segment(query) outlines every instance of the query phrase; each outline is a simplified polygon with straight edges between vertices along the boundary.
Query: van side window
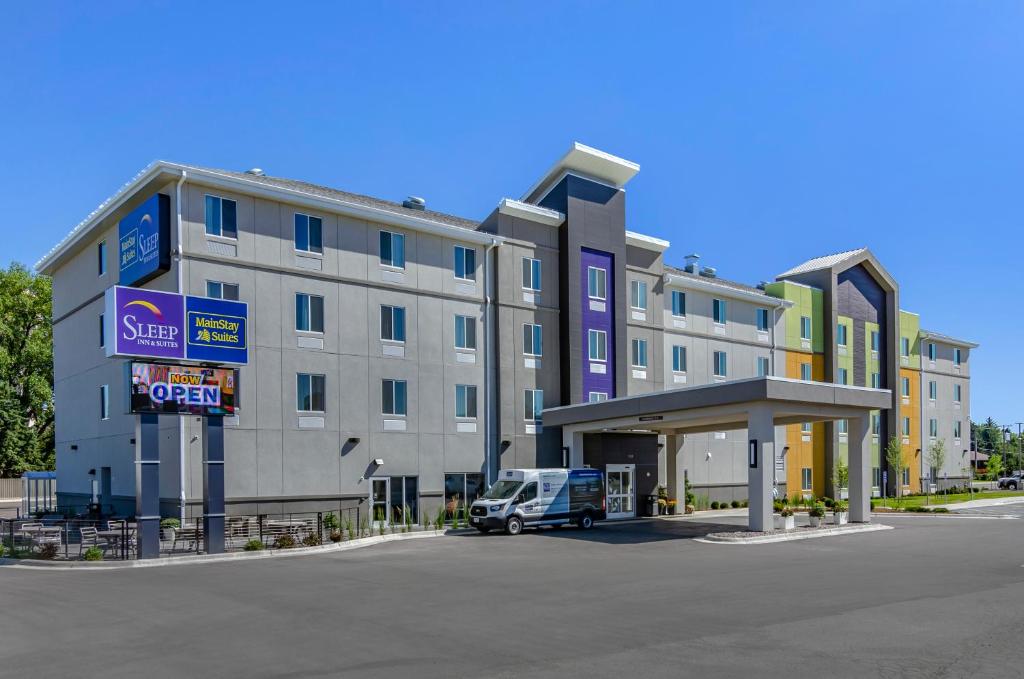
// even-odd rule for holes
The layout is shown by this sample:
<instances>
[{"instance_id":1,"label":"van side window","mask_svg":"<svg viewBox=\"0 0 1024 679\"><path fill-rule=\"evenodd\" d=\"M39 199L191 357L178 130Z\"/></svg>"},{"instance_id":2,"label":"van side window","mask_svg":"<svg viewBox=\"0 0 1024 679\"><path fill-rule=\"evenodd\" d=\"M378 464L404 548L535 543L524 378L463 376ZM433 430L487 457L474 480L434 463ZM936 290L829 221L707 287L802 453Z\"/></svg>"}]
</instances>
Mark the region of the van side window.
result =
<instances>
[{"instance_id":1,"label":"van side window","mask_svg":"<svg viewBox=\"0 0 1024 679\"><path fill-rule=\"evenodd\" d=\"M523 497L523 502L529 502L533 500L537 497L538 486L536 482L530 482L524 486L524 488L521 494Z\"/></svg>"}]
</instances>

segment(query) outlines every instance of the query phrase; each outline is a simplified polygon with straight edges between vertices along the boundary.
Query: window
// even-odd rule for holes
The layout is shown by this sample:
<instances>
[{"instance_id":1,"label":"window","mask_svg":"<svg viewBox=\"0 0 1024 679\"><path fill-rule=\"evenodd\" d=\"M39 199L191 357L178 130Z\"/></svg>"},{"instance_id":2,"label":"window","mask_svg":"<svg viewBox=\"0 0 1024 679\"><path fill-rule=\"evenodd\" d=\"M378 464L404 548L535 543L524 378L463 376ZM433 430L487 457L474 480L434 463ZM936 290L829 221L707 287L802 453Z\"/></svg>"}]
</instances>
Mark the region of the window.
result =
<instances>
[{"instance_id":1,"label":"window","mask_svg":"<svg viewBox=\"0 0 1024 679\"><path fill-rule=\"evenodd\" d=\"M805 468L807 467L801 469L801 486L802 490L807 491L812 490L812 472L811 468Z\"/></svg>"},{"instance_id":2,"label":"window","mask_svg":"<svg viewBox=\"0 0 1024 679\"><path fill-rule=\"evenodd\" d=\"M962 428L961 430L962 422L959 420L953 420L953 435L954 439L961 439Z\"/></svg>"},{"instance_id":3,"label":"window","mask_svg":"<svg viewBox=\"0 0 1024 679\"><path fill-rule=\"evenodd\" d=\"M910 356L910 339L906 337L901 337L901 356L906 357Z\"/></svg>"},{"instance_id":4,"label":"window","mask_svg":"<svg viewBox=\"0 0 1024 679\"><path fill-rule=\"evenodd\" d=\"M305 252L322 253L322 220L319 218L299 213L295 213L294 218L294 234L295 250Z\"/></svg>"},{"instance_id":5,"label":"window","mask_svg":"<svg viewBox=\"0 0 1024 679\"><path fill-rule=\"evenodd\" d=\"M769 359L766 357L757 357L757 376L761 377L769 375L770 368L769 363Z\"/></svg>"},{"instance_id":6,"label":"window","mask_svg":"<svg viewBox=\"0 0 1024 679\"><path fill-rule=\"evenodd\" d=\"M812 367L811 363L800 363L800 379L804 381L812 381Z\"/></svg>"},{"instance_id":7,"label":"window","mask_svg":"<svg viewBox=\"0 0 1024 679\"><path fill-rule=\"evenodd\" d=\"M683 373L687 371L687 356L686 347L677 345L675 345L672 350L673 372Z\"/></svg>"},{"instance_id":8,"label":"window","mask_svg":"<svg viewBox=\"0 0 1024 679\"><path fill-rule=\"evenodd\" d=\"M871 350L878 353L880 344L880 336L879 331L875 330L871 330Z\"/></svg>"},{"instance_id":9,"label":"window","mask_svg":"<svg viewBox=\"0 0 1024 679\"><path fill-rule=\"evenodd\" d=\"M477 416L477 387L474 385L456 385L455 390L455 416L458 418L468 418L475 419Z\"/></svg>"},{"instance_id":10,"label":"window","mask_svg":"<svg viewBox=\"0 0 1024 679\"><path fill-rule=\"evenodd\" d=\"M837 371L837 383L843 385L848 384L848 372L847 368L840 367Z\"/></svg>"},{"instance_id":11,"label":"window","mask_svg":"<svg viewBox=\"0 0 1024 679\"><path fill-rule=\"evenodd\" d=\"M872 485L877 488L881 487L881 467L872 467Z\"/></svg>"},{"instance_id":12,"label":"window","mask_svg":"<svg viewBox=\"0 0 1024 679\"><path fill-rule=\"evenodd\" d=\"M877 389L881 388L881 381L879 372L873 372L871 375L871 387Z\"/></svg>"},{"instance_id":13,"label":"window","mask_svg":"<svg viewBox=\"0 0 1024 679\"><path fill-rule=\"evenodd\" d=\"M237 228L236 219L237 207L235 201L210 195L205 195L205 227L207 235L229 238L233 239L237 238Z\"/></svg>"},{"instance_id":14,"label":"window","mask_svg":"<svg viewBox=\"0 0 1024 679\"><path fill-rule=\"evenodd\" d=\"M522 285L523 289L529 290L537 292L541 291L542 275L541 262L539 259L523 257L522 262Z\"/></svg>"},{"instance_id":15,"label":"window","mask_svg":"<svg viewBox=\"0 0 1024 679\"><path fill-rule=\"evenodd\" d=\"M589 392L588 397L588 401L592 403L597 402L602 402L608 400L608 394L604 392Z\"/></svg>"},{"instance_id":16,"label":"window","mask_svg":"<svg viewBox=\"0 0 1024 679\"><path fill-rule=\"evenodd\" d=\"M106 241L100 241L97 246L97 258L98 276L103 276L106 272Z\"/></svg>"},{"instance_id":17,"label":"window","mask_svg":"<svg viewBox=\"0 0 1024 679\"><path fill-rule=\"evenodd\" d=\"M484 475L480 473L447 473L444 475L445 485L444 497L446 512L446 518L451 519L455 510L463 510L471 506L473 502L481 497L486 490L484 483Z\"/></svg>"},{"instance_id":18,"label":"window","mask_svg":"<svg viewBox=\"0 0 1024 679\"><path fill-rule=\"evenodd\" d=\"M769 310L764 308L758 308L756 311L756 323L758 331L766 332L769 328Z\"/></svg>"},{"instance_id":19,"label":"window","mask_svg":"<svg viewBox=\"0 0 1024 679\"><path fill-rule=\"evenodd\" d=\"M901 377L901 395L906 398L910 396L910 381L909 377Z\"/></svg>"},{"instance_id":20,"label":"window","mask_svg":"<svg viewBox=\"0 0 1024 679\"><path fill-rule=\"evenodd\" d=\"M648 366L647 357L647 339L632 339L632 366L638 368L645 368Z\"/></svg>"},{"instance_id":21,"label":"window","mask_svg":"<svg viewBox=\"0 0 1024 679\"><path fill-rule=\"evenodd\" d=\"M100 419L105 420L109 419L109 385L100 385Z\"/></svg>"},{"instance_id":22,"label":"window","mask_svg":"<svg viewBox=\"0 0 1024 679\"><path fill-rule=\"evenodd\" d=\"M909 486L910 482L910 470L908 466L902 470L902 486Z\"/></svg>"},{"instance_id":23,"label":"window","mask_svg":"<svg viewBox=\"0 0 1024 679\"><path fill-rule=\"evenodd\" d=\"M543 408L543 390L537 389L526 389L524 392L524 419L528 422L540 422Z\"/></svg>"},{"instance_id":24,"label":"window","mask_svg":"<svg viewBox=\"0 0 1024 679\"><path fill-rule=\"evenodd\" d=\"M876 436L880 435L880 424L881 420L880 418L880 414L874 412L871 417L872 427L872 434Z\"/></svg>"},{"instance_id":25,"label":"window","mask_svg":"<svg viewBox=\"0 0 1024 679\"><path fill-rule=\"evenodd\" d=\"M672 291L671 297L672 305L672 315L678 317L685 317L686 313L686 293L679 291Z\"/></svg>"},{"instance_id":26,"label":"window","mask_svg":"<svg viewBox=\"0 0 1024 679\"><path fill-rule=\"evenodd\" d=\"M933 401L936 400L937 394L937 385L936 381L929 381L929 399Z\"/></svg>"},{"instance_id":27,"label":"window","mask_svg":"<svg viewBox=\"0 0 1024 679\"><path fill-rule=\"evenodd\" d=\"M713 315L713 320L715 323L724 325L727 321L727 306L725 300L713 299L712 309Z\"/></svg>"},{"instance_id":28,"label":"window","mask_svg":"<svg viewBox=\"0 0 1024 679\"><path fill-rule=\"evenodd\" d=\"M838 433L841 435L848 435L848 420L843 419L838 421Z\"/></svg>"},{"instance_id":29,"label":"window","mask_svg":"<svg viewBox=\"0 0 1024 679\"><path fill-rule=\"evenodd\" d=\"M380 310L380 325L381 329L380 338L384 340L398 342L404 342L406 338L405 327L405 308L401 307L386 305L381 305Z\"/></svg>"},{"instance_id":30,"label":"window","mask_svg":"<svg viewBox=\"0 0 1024 679\"><path fill-rule=\"evenodd\" d=\"M725 351L715 351L713 354L713 372L714 376L724 377L727 376L727 356Z\"/></svg>"},{"instance_id":31,"label":"window","mask_svg":"<svg viewBox=\"0 0 1024 679\"><path fill-rule=\"evenodd\" d=\"M961 403L962 389L961 384L953 384L953 401L956 403Z\"/></svg>"},{"instance_id":32,"label":"window","mask_svg":"<svg viewBox=\"0 0 1024 679\"><path fill-rule=\"evenodd\" d=\"M539 324L524 324L523 328L524 332L524 355L541 357L543 353L542 344L542 326Z\"/></svg>"},{"instance_id":33,"label":"window","mask_svg":"<svg viewBox=\"0 0 1024 679\"><path fill-rule=\"evenodd\" d=\"M295 331L324 333L324 312L323 297L301 293L297 293L295 297Z\"/></svg>"},{"instance_id":34,"label":"window","mask_svg":"<svg viewBox=\"0 0 1024 679\"><path fill-rule=\"evenodd\" d=\"M405 239L404 235L386 231L380 231L379 238L380 265L404 269L405 265L404 243Z\"/></svg>"},{"instance_id":35,"label":"window","mask_svg":"<svg viewBox=\"0 0 1024 679\"><path fill-rule=\"evenodd\" d=\"M591 329L588 332L588 359L594 361L606 361L607 338L606 331Z\"/></svg>"},{"instance_id":36,"label":"window","mask_svg":"<svg viewBox=\"0 0 1024 679\"><path fill-rule=\"evenodd\" d=\"M455 246L454 251L454 274L456 279L474 281L476 268L475 263L475 249L459 246Z\"/></svg>"},{"instance_id":37,"label":"window","mask_svg":"<svg viewBox=\"0 0 1024 679\"><path fill-rule=\"evenodd\" d=\"M474 318L469 316L455 315L455 349L476 349L476 322Z\"/></svg>"},{"instance_id":38,"label":"window","mask_svg":"<svg viewBox=\"0 0 1024 679\"><path fill-rule=\"evenodd\" d=\"M953 362L955 366L960 366L962 362L962 350L959 348L954 348L953 353Z\"/></svg>"},{"instance_id":39,"label":"window","mask_svg":"<svg viewBox=\"0 0 1024 679\"><path fill-rule=\"evenodd\" d=\"M934 362L936 359L936 345L933 343L928 343L928 356L929 360Z\"/></svg>"},{"instance_id":40,"label":"window","mask_svg":"<svg viewBox=\"0 0 1024 679\"><path fill-rule=\"evenodd\" d=\"M811 340L811 321L810 317L805 316L801 316L800 323L800 338L803 340Z\"/></svg>"},{"instance_id":41,"label":"window","mask_svg":"<svg viewBox=\"0 0 1024 679\"><path fill-rule=\"evenodd\" d=\"M239 286L236 284L225 283L216 281L206 281L206 296L212 298L239 301Z\"/></svg>"},{"instance_id":42,"label":"window","mask_svg":"<svg viewBox=\"0 0 1024 679\"><path fill-rule=\"evenodd\" d=\"M902 430L903 436L909 436L911 430L910 417L903 417Z\"/></svg>"},{"instance_id":43,"label":"window","mask_svg":"<svg viewBox=\"0 0 1024 679\"><path fill-rule=\"evenodd\" d=\"M606 300L606 281L607 273L605 269L593 267L588 267L588 296L593 299L602 300Z\"/></svg>"},{"instance_id":44,"label":"window","mask_svg":"<svg viewBox=\"0 0 1024 679\"><path fill-rule=\"evenodd\" d=\"M407 382L404 380L382 379L382 414L394 416L407 416Z\"/></svg>"},{"instance_id":45,"label":"window","mask_svg":"<svg viewBox=\"0 0 1024 679\"><path fill-rule=\"evenodd\" d=\"M847 326L844 324L837 324L837 345L842 346L847 346Z\"/></svg>"},{"instance_id":46,"label":"window","mask_svg":"<svg viewBox=\"0 0 1024 679\"><path fill-rule=\"evenodd\" d=\"M298 373L297 378L297 410L301 412L325 412L325 375Z\"/></svg>"},{"instance_id":47,"label":"window","mask_svg":"<svg viewBox=\"0 0 1024 679\"><path fill-rule=\"evenodd\" d=\"M929 421L929 434L930 438L936 438L938 435L938 420L932 417Z\"/></svg>"},{"instance_id":48,"label":"window","mask_svg":"<svg viewBox=\"0 0 1024 679\"><path fill-rule=\"evenodd\" d=\"M810 434L812 431L812 422L802 422L801 425L801 432L804 434Z\"/></svg>"},{"instance_id":49,"label":"window","mask_svg":"<svg viewBox=\"0 0 1024 679\"><path fill-rule=\"evenodd\" d=\"M99 314L99 347L104 349L105 345L105 318L104 314Z\"/></svg>"},{"instance_id":50,"label":"window","mask_svg":"<svg viewBox=\"0 0 1024 679\"><path fill-rule=\"evenodd\" d=\"M647 284L642 281L633 280L631 283L631 307L635 309L646 310L647 306Z\"/></svg>"}]
</instances>

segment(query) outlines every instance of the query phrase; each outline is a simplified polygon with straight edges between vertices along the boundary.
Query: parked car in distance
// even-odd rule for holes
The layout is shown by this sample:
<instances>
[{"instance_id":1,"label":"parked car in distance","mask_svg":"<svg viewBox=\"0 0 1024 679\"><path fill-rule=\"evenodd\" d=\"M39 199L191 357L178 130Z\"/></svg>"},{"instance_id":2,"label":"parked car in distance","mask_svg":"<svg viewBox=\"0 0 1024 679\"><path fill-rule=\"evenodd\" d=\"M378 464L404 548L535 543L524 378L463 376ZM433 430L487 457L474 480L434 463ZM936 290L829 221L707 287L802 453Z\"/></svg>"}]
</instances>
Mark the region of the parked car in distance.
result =
<instances>
[{"instance_id":1,"label":"parked car in distance","mask_svg":"<svg viewBox=\"0 0 1024 679\"><path fill-rule=\"evenodd\" d=\"M1019 489L1024 488L1024 481L1022 478L1021 472L1016 472L1009 476L1000 477L997 484L999 489L1019 490Z\"/></svg>"},{"instance_id":2,"label":"parked car in distance","mask_svg":"<svg viewBox=\"0 0 1024 679\"><path fill-rule=\"evenodd\" d=\"M583 529L590 528L594 522L607 518L604 477L603 472L595 469L505 469L500 472L498 479L481 498L475 501L470 508L470 525L485 533L491 530L504 530L511 535L518 535L524 527L533 526L574 524Z\"/></svg>"}]
</instances>

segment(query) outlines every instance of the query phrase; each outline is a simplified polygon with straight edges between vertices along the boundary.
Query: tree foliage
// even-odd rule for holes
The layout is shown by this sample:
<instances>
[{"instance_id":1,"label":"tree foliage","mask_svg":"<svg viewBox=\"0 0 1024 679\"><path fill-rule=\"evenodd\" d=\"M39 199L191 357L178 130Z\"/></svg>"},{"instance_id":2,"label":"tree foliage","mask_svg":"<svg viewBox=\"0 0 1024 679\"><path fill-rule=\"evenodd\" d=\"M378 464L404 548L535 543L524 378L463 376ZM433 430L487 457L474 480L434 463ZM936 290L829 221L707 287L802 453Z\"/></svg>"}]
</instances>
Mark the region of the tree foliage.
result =
<instances>
[{"instance_id":1,"label":"tree foliage","mask_svg":"<svg viewBox=\"0 0 1024 679\"><path fill-rule=\"evenodd\" d=\"M989 480L997 481L1003 472L1003 461L1002 456L997 453L990 456L987 462L987 475Z\"/></svg>"},{"instance_id":2,"label":"tree foliage","mask_svg":"<svg viewBox=\"0 0 1024 679\"><path fill-rule=\"evenodd\" d=\"M934 469L936 475L941 474L946 462L945 439L939 438L929 446L926 455L926 461L929 466ZM933 484L937 479L932 479Z\"/></svg>"},{"instance_id":3,"label":"tree foliage","mask_svg":"<svg viewBox=\"0 0 1024 679\"><path fill-rule=\"evenodd\" d=\"M53 469L55 460L54 435L53 369L51 311L51 280L47 277L33 274L21 264L13 263L6 270L0 269L0 476L16 476L27 470Z\"/></svg>"},{"instance_id":4,"label":"tree foliage","mask_svg":"<svg viewBox=\"0 0 1024 679\"><path fill-rule=\"evenodd\" d=\"M902 493L902 480L903 470L907 467L904 457L900 437L896 436L891 436L887 444L885 451L885 456L889 471L895 476L896 497L899 497Z\"/></svg>"}]
</instances>

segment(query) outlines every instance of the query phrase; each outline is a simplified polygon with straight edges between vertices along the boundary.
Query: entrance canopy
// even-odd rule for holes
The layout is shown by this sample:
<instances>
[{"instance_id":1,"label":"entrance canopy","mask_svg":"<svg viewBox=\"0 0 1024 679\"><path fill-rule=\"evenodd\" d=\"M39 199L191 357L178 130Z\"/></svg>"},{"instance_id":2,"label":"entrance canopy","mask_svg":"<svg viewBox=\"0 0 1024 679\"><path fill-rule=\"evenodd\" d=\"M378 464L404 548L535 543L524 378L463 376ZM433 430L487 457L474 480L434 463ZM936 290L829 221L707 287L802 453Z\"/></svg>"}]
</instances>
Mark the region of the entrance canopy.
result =
<instances>
[{"instance_id":1,"label":"entrance canopy","mask_svg":"<svg viewBox=\"0 0 1024 679\"><path fill-rule=\"evenodd\" d=\"M543 425L562 427L564 447L571 467L583 466L583 433L626 431L646 431L674 438L665 445L669 492L672 497L681 497L676 460L681 442L674 437L700 432L748 429L750 438L748 486L751 530L771 530L773 470L776 452L775 427L799 422L847 420L850 462L850 514L853 521L868 521L870 489L870 411L891 408L893 396L889 390L867 388L773 377L758 377L547 409L543 413Z\"/></svg>"}]
</instances>

